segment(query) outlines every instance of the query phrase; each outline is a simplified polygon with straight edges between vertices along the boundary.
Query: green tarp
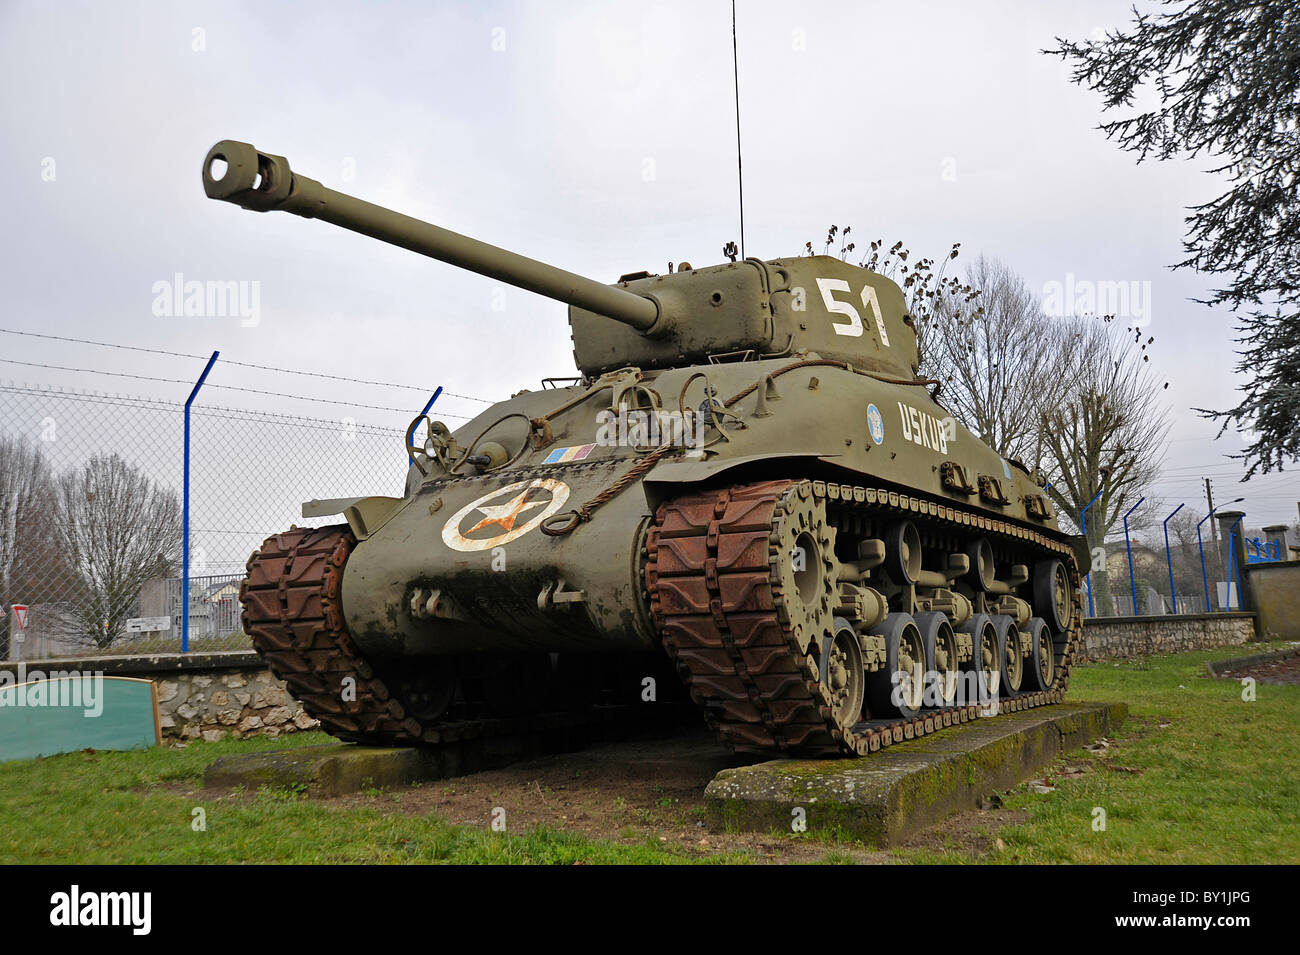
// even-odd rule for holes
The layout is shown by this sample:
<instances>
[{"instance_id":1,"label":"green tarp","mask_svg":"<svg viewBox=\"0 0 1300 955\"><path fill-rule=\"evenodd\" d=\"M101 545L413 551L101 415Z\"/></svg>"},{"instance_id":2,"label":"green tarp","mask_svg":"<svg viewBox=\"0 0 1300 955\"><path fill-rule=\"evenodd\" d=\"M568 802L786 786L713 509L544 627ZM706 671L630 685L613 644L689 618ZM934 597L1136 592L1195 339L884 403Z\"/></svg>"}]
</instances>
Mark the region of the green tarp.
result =
<instances>
[{"instance_id":1,"label":"green tarp","mask_svg":"<svg viewBox=\"0 0 1300 955\"><path fill-rule=\"evenodd\" d=\"M15 685L11 683L0 684L0 761L25 759L87 749L118 750L152 746L159 742L156 704L152 681L87 674L32 681Z\"/></svg>"}]
</instances>

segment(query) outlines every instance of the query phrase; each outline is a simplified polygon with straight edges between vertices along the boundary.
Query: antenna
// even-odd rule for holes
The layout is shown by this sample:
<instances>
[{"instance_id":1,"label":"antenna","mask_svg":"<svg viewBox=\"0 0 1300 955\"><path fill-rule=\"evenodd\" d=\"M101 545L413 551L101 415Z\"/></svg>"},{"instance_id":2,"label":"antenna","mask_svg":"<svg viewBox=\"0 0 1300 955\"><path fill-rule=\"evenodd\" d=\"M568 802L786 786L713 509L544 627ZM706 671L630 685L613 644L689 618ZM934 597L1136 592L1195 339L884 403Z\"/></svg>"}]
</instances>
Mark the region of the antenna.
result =
<instances>
[{"instance_id":1,"label":"antenna","mask_svg":"<svg viewBox=\"0 0 1300 955\"><path fill-rule=\"evenodd\" d=\"M741 154L740 108L738 78L738 61L736 31L736 9L735 0L732 0L733 66L733 76L735 95L737 139L737 155L740 223L740 253L742 260L745 256L744 220L743 205L743 168Z\"/></svg>"}]
</instances>

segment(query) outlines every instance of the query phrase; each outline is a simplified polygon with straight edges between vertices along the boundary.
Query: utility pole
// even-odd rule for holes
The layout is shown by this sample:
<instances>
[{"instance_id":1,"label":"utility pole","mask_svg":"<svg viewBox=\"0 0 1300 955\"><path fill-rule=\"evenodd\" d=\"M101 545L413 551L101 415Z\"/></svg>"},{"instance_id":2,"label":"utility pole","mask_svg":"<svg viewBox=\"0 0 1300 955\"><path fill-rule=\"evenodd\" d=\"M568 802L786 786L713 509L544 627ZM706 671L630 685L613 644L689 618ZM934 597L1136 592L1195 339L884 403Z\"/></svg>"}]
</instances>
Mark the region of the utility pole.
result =
<instances>
[{"instance_id":1,"label":"utility pole","mask_svg":"<svg viewBox=\"0 0 1300 955\"><path fill-rule=\"evenodd\" d=\"M1222 557L1217 530L1217 521L1210 520L1211 531L1216 565L1223 566ZM1214 511L1214 505L1212 495L1212 483L1210 478L1204 478L1209 513ZM1215 573L1215 579L1217 582L1219 572L1216 566ZM1215 602L1217 607L1217 592Z\"/></svg>"},{"instance_id":2,"label":"utility pole","mask_svg":"<svg viewBox=\"0 0 1300 955\"><path fill-rule=\"evenodd\" d=\"M1208 511L1213 511L1214 507L1212 493L1211 480L1208 478L1204 478L1207 498ZM1211 522L1212 535L1216 556L1219 552L1219 541L1217 532L1217 528L1214 522Z\"/></svg>"}]
</instances>

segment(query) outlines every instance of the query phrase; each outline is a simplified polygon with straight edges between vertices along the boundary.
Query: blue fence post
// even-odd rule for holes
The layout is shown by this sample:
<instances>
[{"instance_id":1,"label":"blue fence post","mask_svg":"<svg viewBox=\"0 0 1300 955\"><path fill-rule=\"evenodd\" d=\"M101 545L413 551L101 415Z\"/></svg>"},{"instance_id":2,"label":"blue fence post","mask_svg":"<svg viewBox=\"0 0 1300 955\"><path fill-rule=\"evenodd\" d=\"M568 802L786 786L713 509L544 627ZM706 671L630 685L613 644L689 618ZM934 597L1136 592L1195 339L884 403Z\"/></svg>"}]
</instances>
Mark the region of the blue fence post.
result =
<instances>
[{"instance_id":1,"label":"blue fence post","mask_svg":"<svg viewBox=\"0 0 1300 955\"><path fill-rule=\"evenodd\" d=\"M1181 502L1178 506L1163 522L1166 551L1167 563L1171 593L1171 597L1173 613L1177 613L1177 607L1173 573L1172 572L1172 563L1167 524L1185 505Z\"/></svg>"},{"instance_id":2,"label":"blue fence post","mask_svg":"<svg viewBox=\"0 0 1300 955\"><path fill-rule=\"evenodd\" d=\"M1242 522L1244 515L1236 520L1230 529L1229 543L1229 565L1227 575L1227 598L1225 611L1230 612L1232 593L1234 586L1238 589L1239 604L1242 604L1239 587L1238 578L1234 575L1234 571L1239 575L1240 569L1235 567L1235 542L1236 530Z\"/></svg>"},{"instance_id":3,"label":"blue fence post","mask_svg":"<svg viewBox=\"0 0 1300 955\"><path fill-rule=\"evenodd\" d=\"M184 405L184 462L183 485L183 524L182 587L182 630L181 653L188 652L189 610L190 498L190 459L191 407L219 355L219 351L214 351Z\"/></svg>"},{"instance_id":4,"label":"blue fence post","mask_svg":"<svg viewBox=\"0 0 1300 955\"><path fill-rule=\"evenodd\" d=\"M1143 495L1136 504L1123 515L1123 522L1130 579L1133 611L1134 615L1138 615L1138 606L1136 594L1134 570L1127 519L1145 499Z\"/></svg>"},{"instance_id":5,"label":"blue fence post","mask_svg":"<svg viewBox=\"0 0 1300 955\"><path fill-rule=\"evenodd\" d=\"M1089 617L1095 617L1090 577L1091 577L1091 563L1092 559L1091 550L1089 546L1089 571L1085 578L1087 586L1089 613ZM1086 512L1098 499L1102 493L1100 490L1084 507L1081 512L1081 529L1085 538L1085 545L1087 545L1086 528Z\"/></svg>"},{"instance_id":6,"label":"blue fence post","mask_svg":"<svg viewBox=\"0 0 1300 955\"><path fill-rule=\"evenodd\" d=\"M1206 613L1210 612L1210 604L1208 596L1208 579L1206 571L1203 548L1203 543L1200 529L1205 520L1212 516L1213 510L1197 524L1197 532L1198 548L1203 576L1203 588L1205 607Z\"/></svg>"},{"instance_id":7,"label":"blue fence post","mask_svg":"<svg viewBox=\"0 0 1300 955\"><path fill-rule=\"evenodd\" d=\"M1210 511L1197 525L1197 531L1198 547L1203 576L1203 587L1205 603L1205 607L1207 614L1211 609L1208 594L1208 580L1204 558L1203 543L1200 527L1219 509L1230 504L1242 502L1245 498L1239 498L1215 506Z\"/></svg>"},{"instance_id":8,"label":"blue fence post","mask_svg":"<svg viewBox=\"0 0 1300 955\"><path fill-rule=\"evenodd\" d=\"M438 386L433 394L420 413L420 416L426 415L443 390L442 386ZM414 421L406 435L408 448L410 446L416 425ZM414 464L413 458L408 453L408 467Z\"/></svg>"}]
</instances>

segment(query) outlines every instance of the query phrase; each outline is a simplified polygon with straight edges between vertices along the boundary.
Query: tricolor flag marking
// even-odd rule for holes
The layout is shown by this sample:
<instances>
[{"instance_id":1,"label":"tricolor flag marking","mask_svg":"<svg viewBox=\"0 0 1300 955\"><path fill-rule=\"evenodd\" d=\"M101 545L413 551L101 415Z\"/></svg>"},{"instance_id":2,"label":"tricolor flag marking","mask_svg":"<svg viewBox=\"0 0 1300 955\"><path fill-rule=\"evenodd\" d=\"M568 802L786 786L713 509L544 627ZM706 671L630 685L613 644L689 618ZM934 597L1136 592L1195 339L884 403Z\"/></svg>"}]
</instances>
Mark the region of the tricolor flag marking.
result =
<instances>
[{"instance_id":1,"label":"tricolor flag marking","mask_svg":"<svg viewBox=\"0 0 1300 955\"><path fill-rule=\"evenodd\" d=\"M573 461L583 460L589 455L596 445L594 443L580 446L563 447L554 449L542 462L546 464L563 463Z\"/></svg>"}]
</instances>

